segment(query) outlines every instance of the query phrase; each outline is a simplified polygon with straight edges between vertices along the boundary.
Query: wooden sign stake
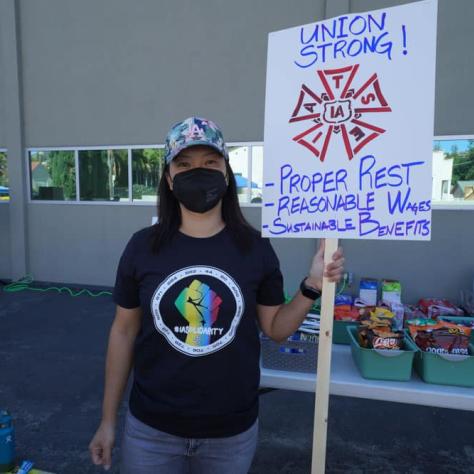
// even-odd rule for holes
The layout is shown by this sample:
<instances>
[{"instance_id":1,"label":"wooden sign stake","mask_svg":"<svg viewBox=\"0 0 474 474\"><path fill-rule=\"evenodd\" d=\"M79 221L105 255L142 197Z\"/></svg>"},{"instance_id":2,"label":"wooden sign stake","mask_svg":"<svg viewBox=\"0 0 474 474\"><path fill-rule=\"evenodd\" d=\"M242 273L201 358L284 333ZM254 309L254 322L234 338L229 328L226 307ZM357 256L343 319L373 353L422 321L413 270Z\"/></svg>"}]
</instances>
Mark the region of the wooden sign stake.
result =
<instances>
[{"instance_id":1,"label":"wooden sign stake","mask_svg":"<svg viewBox=\"0 0 474 474\"><path fill-rule=\"evenodd\" d=\"M335 292L336 284L324 278L321 299L321 306L320 329L317 368L317 378L315 402L315 410L313 430L313 440L312 463L311 474L324 474L325 470L327 431L330 377L332 341L334 306ZM332 261L332 256L337 249L338 245L338 238L326 239L324 259L325 266Z\"/></svg>"}]
</instances>

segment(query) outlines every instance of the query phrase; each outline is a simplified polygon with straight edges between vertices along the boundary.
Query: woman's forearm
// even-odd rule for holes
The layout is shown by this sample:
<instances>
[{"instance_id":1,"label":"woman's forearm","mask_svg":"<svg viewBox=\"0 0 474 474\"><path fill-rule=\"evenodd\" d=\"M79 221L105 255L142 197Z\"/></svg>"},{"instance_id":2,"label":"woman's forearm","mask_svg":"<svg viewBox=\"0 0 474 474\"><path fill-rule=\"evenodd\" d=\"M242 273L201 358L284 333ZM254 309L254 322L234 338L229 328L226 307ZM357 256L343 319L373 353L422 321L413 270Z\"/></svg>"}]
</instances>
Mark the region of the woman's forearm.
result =
<instances>
[{"instance_id":1,"label":"woman's forearm","mask_svg":"<svg viewBox=\"0 0 474 474\"><path fill-rule=\"evenodd\" d=\"M314 302L310 299L302 295L299 290L292 300L288 304L281 305L273 320L271 330L271 338L277 341L283 341L295 332L300 326L312 306Z\"/></svg>"},{"instance_id":2,"label":"woman's forearm","mask_svg":"<svg viewBox=\"0 0 474 474\"><path fill-rule=\"evenodd\" d=\"M125 389L132 366L133 356L133 349L136 333L131 331L125 332L120 330L115 323L113 324L110 332L106 359L105 382L105 386L102 413L102 422L108 423L115 426L118 409Z\"/></svg>"}]
</instances>

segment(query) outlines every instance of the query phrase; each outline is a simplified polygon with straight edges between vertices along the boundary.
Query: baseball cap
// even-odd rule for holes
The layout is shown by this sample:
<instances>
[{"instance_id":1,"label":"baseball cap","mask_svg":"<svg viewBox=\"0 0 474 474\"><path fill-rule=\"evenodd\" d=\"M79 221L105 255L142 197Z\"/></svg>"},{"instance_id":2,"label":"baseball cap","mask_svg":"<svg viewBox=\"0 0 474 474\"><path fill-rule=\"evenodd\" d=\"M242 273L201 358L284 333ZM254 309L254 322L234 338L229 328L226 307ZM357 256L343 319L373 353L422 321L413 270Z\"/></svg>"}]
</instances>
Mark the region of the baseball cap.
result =
<instances>
[{"instance_id":1,"label":"baseball cap","mask_svg":"<svg viewBox=\"0 0 474 474\"><path fill-rule=\"evenodd\" d=\"M225 159L229 159L222 133L218 126L210 120L198 117L190 117L173 125L167 135L165 142L165 162L168 164L183 150L191 146L198 145L207 145L217 150Z\"/></svg>"}]
</instances>

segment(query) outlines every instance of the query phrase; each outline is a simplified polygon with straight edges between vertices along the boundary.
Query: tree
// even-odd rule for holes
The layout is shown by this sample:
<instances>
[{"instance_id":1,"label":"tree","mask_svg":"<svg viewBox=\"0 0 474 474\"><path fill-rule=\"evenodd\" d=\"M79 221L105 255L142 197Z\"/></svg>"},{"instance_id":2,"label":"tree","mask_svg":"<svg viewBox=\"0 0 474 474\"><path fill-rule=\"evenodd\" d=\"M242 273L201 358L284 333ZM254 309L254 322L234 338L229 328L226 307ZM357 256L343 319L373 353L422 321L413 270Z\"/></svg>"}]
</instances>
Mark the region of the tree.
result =
<instances>
[{"instance_id":1,"label":"tree","mask_svg":"<svg viewBox=\"0 0 474 474\"><path fill-rule=\"evenodd\" d=\"M133 162L132 167L133 171L134 195L134 199L140 199L143 194L156 194L164 162L164 149L148 148L146 149L139 149L133 150L132 158Z\"/></svg>"},{"instance_id":2,"label":"tree","mask_svg":"<svg viewBox=\"0 0 474 474\"><path fill-rule=\"evenodd\" d=\"M458 152L457 148L453 147L452 152L447 154L447 158L453 158L453 166L452 185L454 186L460 181L465 181L474 180L474 140L469 140L469 147L466 151L462 152Z\"/></svg>"},{"instance_id":3,"label":"tree","mask_svg":"<svg viewBox=\"0 0 474 474\"><path fill-rule=\"evenodd\" d=\"M48 154L48 167L53 186L58 187L63 189L64 198L67 200L74 200L76 196L76 184L75 165L74 152L58 150L59 151L50 151Z\"/></svg>"},{"instance_id":4,"label":"tree","mask_svg":"<svg viewBox=\"0 0 474 474\"><path fill-rule=\"evenodd\" d=\"M0 186L4 186L7 187L8 185L7 161L7 157L5 152L0 152Z\"/></svg>"}]
</instances>

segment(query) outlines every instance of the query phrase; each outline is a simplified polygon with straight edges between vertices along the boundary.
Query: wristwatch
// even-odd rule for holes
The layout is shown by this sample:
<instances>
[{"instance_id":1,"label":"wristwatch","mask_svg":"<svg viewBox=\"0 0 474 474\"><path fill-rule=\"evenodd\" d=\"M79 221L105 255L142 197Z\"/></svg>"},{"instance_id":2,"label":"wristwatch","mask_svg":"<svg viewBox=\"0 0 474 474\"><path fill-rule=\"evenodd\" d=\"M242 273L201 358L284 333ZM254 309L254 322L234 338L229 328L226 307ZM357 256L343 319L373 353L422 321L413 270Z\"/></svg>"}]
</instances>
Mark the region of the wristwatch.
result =
<instances>
[{"instance_id":1,"label":"wristwatch","mask_svg":"<svg viewBox=\"0 0 474 474\"><path fill-rule=\"evenodd\" d=\"M321 295L321 291L314 288L306 285L306 281L307 277L304 277L300 285L300 290L303 295L304 296L314 301L314 300L318 299Z\"/></svg>"}]
</instances>

